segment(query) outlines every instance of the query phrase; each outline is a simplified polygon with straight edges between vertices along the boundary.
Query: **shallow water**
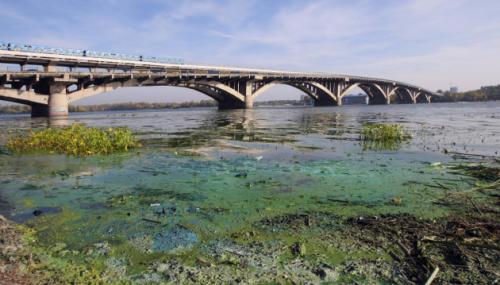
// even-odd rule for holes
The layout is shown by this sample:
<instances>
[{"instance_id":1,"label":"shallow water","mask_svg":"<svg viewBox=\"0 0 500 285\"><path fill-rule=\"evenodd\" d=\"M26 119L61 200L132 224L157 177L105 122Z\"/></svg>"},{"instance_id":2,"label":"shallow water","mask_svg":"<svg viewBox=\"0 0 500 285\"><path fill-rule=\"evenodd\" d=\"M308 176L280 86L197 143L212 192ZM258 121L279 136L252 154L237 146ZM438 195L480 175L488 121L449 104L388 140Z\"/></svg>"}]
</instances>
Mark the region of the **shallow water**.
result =
<instances>
[{"instance_id":1,"label":"shallow water","mask_svg":"<svg viewBox=\"0 0 500 285\"><path fill-rule=\"evenodd\" d=\"M62 242L72 249L83 250L99 243L107 242L118 248L115 255L143 260L156 254L180 254L187 249L200 248L240 230L249 228L266 217L311 211L320 211L342 216L378 215L386 213L410 213L417 216L431 218L446 215L450 209L432 203L447 191L460 191L473 185L474 181L451 171L442 165L487 157L497 157L500 150L500 102L480 103L428 104L379 106L350 106L326 108L261 108L252 110L218 111L214 109L88 113L71 115L68 120L49 121L20 116L0 116L0 146L4 146L8 135L51 125L67 125L76 122L102 127L129 126L144 143L144 148L131 153L101 157L77 158L60 155L10 155L4 148L0 148L0 213L15 221L26 224L36 229L40 243L49 246ZM388 146L366 145L359 141L361 125L368 122L400 123L413 135L411 142Z\"/></svg>"}]
</instances>

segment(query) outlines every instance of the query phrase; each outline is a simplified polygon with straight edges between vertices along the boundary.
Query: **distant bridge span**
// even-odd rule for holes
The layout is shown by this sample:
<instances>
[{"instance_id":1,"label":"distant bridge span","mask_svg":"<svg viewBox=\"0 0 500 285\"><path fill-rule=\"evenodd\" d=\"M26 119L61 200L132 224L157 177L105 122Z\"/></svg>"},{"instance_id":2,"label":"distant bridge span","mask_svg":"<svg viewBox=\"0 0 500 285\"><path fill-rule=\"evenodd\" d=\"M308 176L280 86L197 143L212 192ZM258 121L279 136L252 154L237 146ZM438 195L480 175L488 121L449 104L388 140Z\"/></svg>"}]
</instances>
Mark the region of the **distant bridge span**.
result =
<instances>
[{"instance_id":1,"label":"distant bridge span","mask_svg":"<svg viewBox=\"0 0 500 285\"><path fill-rule=\"evenodd\" d=\"M14 64L20 67L15 71L0 71L0 99L32 106L32 116L66 116L68 112L68 104L81 99L124 87L145 86L174 86L192 89L209 96L218 102L220 109L252 108L255 98L274 85L283 84L297 88L307 94L313 99L315 106L338 106L342 104L342 99L351 90L356 87L360 88L368 95L370 104L390 104L392 100L407 103L431 102L431 98L439 95L421 87L392 80L356 76L321 73L289 72L285 71L230 67L197 65L151 61L145 61L141 55L140 59L102 57L76 54L47 53L28 49L10 49L0 45L0 64Z\"/></svg>"}]
</instances>

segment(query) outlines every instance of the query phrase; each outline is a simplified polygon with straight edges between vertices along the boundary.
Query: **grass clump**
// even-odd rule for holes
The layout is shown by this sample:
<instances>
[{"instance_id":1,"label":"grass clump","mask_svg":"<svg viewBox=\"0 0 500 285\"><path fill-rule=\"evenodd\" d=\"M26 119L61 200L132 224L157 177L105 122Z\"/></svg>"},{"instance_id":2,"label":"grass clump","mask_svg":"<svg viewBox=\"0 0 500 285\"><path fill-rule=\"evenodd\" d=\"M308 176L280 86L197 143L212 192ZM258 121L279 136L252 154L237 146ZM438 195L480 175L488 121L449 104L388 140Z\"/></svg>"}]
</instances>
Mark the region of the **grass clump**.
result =
<instances>
[{"instance_id":1,"label":"grass clump","mask_svg":"<svg viewBox=\"0 0 500 285\"><path fill-rule=\"evenodd\" d=\"M8 138L7 147L10 151L17 153L42 152L66 154L76 156L105 155L118 152L124 152L136 147L140 147L140 143L134 138L130 129L126 128L110 128L105 130L92 127L88 127L82 124L74 124L69 127L63 128L49 128L37 131L31 131L28 135L24 135Z\"/></svg>"},{"instance_id":2,"label":"grass clump","mask_svg":"<svg viewBox=\"0 0 500 285\"><path fill-rule=\"evenodd\" d=\"M402 141L411 137L407 134L402 126L397 124L364 124L362 131L362 139L372 141Z\"/></svg>"},{"instance_id":3,"label":"grass clump","mask_svg":"<svg viewBox=\"0 0 500 285\"><path fill-rule=\"evenodd\" d=\"M399 149L402 142L406 140L412 138L405 130L401 125L395 124L364 124L362 130L361 135L361 139L363 143L365 149L382 149L395 150Z\"/></svg>"}]
</instances>

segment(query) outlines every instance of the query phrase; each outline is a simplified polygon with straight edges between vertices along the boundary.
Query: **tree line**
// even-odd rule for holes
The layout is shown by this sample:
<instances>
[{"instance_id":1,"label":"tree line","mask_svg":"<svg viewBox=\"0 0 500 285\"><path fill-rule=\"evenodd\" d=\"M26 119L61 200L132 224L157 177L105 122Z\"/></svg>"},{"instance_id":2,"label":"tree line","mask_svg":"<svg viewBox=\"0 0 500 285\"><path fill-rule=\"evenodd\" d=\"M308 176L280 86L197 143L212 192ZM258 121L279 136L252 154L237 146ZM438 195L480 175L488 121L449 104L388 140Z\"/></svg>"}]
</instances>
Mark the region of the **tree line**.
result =
<instances>
[{"instance_id":1,"label":"tree line","mask_svg":"<svg viewBox=\"0 0 500 285\"><path fill-rule=\"evenodd\" d=\"M213 100L203 100L199 101L178 102L172 103L160 103L138 102L116 103L109 104L89 105L69 105L69 112L85 112L108 111L121 111L132 110L155 109L176 109L180 108L213 107L217 106L217 102Z\"/></svg>"},{"instance_id":2,"label":"tree line","mask_svg":"<svg viewBox=\"0 0 500 285\"><path fill-rule=\"evenodd\" d=\"M468 91L464 92L452 93L448 91L443 92L442 90L439 90L436 92L444 96L436 97L432 97L432 102L470 102L485 101L489 101L500 100L500 85L494 86L487 86L477 90Z\"/></svg>"}]
</instances>

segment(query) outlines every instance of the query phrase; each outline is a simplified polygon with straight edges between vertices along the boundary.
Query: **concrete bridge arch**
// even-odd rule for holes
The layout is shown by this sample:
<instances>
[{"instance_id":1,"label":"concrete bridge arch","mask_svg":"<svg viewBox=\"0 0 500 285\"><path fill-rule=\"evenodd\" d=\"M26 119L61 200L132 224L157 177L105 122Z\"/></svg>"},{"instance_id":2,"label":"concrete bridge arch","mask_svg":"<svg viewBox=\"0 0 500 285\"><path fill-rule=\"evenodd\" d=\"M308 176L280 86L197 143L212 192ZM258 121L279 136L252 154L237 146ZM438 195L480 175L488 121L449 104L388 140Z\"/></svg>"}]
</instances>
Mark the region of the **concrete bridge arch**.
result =
<instances>
[{"instance_id":1,"label":"concrete bridge arch","mask_svg":"<svg viewBox=\"0 0 500 285\"><path fill-rule=\"evenodd\" d=\"M331 106L333 105L337 105L337 99L335 95L323 85L317 82L313 81L305 81L283 80L274 80L267 82L256 82L252 92L252 97L255 98L260 96L267 91L273 87L280 85L284 85L292 87L297 89L303 92L313 99L316 106L327 105Z\"/></svg>"}]
</instances>

